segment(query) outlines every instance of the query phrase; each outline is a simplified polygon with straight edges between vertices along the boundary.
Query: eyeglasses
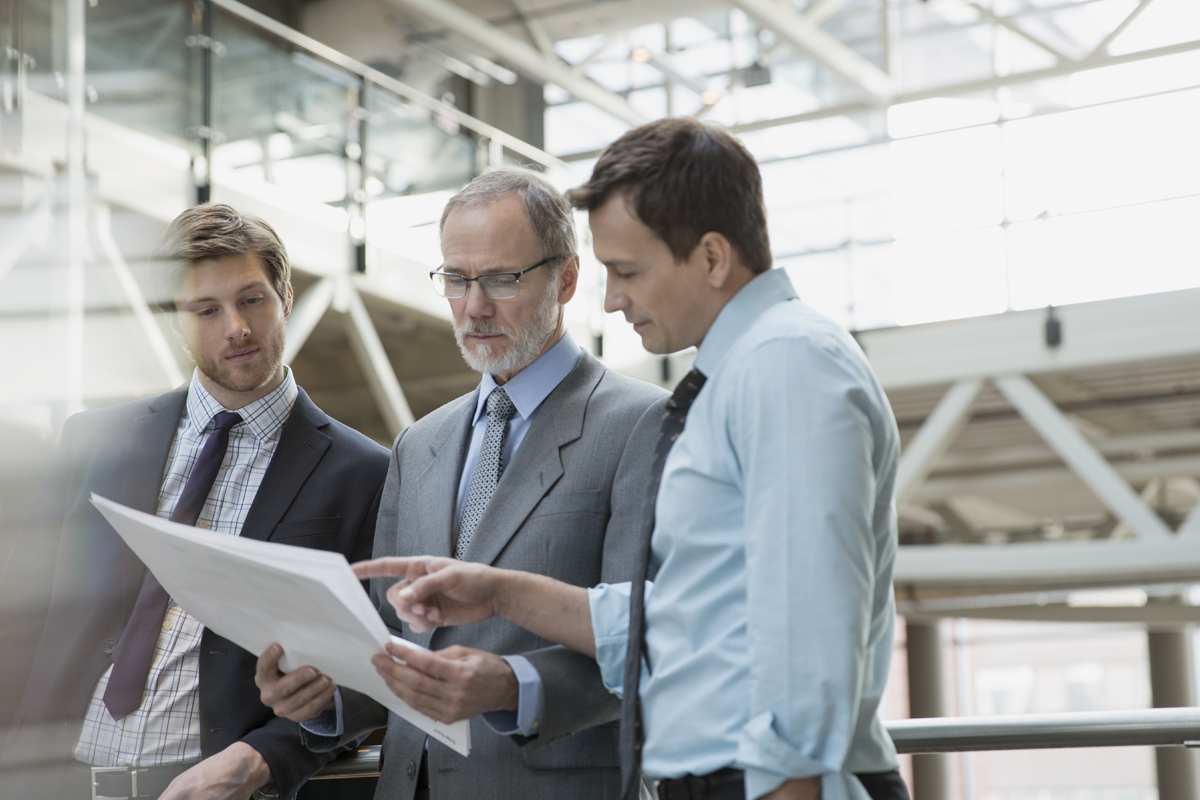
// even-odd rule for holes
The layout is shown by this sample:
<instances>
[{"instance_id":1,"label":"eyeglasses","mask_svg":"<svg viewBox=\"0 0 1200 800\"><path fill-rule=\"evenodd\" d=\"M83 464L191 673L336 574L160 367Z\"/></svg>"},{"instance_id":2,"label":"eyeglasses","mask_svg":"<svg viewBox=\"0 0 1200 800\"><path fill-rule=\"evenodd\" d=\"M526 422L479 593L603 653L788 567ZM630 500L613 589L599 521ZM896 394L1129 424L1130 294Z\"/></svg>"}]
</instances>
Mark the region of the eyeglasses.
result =
<instances>
[{"instance_id":1,"label":"eyeglasses","mask_svg":"<svg viewBox=\"0 0 1200 800\"><path fill-rule=\"evenodd\" d=\"M520 278L527 273L550 262L569 257L566 255L557 255L546 258L534 265L517 272L490 273L471 278L459 274L437 271L429 272L437 294L447 299L457 299L466 296L470 282L478 282L483 295L489 299L510 299L518 296L520 289Z\"/></svg>"}]
</instances>

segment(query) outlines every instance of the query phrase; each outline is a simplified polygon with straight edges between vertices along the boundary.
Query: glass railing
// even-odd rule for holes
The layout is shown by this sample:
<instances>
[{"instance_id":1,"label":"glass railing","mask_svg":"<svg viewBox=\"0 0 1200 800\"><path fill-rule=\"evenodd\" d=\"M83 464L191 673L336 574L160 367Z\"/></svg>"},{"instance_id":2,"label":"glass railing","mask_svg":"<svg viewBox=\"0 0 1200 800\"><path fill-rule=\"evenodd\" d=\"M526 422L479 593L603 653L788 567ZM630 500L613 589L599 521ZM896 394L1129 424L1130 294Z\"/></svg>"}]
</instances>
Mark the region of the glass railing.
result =
<instances>
[{"instance_id":1,"label":"glass railing","mask_svg":"<svg viewBox=\"0 0 1200 800\"><path fill-rule=\"evenodd\" d=\"M425 272L438 262L436 222L445 198L490 165L511 161L538 165L563 185L572 180L562 161L231 0L102 0L0 0L0 174L4 183L4 246L0 248L0 312L45 313L49 347L63 338L54 314L63 314L66 263L85 290L73 293L74 313L119 308L155 301L148 276L154 246L168 220L195 202L222 201L262 215L278 228L299 270L298 290L317 275L367 272L370 291L442 318L446 306L431 294ZM115 398L167 388L168 373L147 357L122 372L103 358L86 358L76 324L62 347L74 355L42 359L22 388L22 401L78 395ZM97 365L71 389L48 368L65 361ZM114 279L114 268L135 280Z\"/></svg>"}]
</instances>

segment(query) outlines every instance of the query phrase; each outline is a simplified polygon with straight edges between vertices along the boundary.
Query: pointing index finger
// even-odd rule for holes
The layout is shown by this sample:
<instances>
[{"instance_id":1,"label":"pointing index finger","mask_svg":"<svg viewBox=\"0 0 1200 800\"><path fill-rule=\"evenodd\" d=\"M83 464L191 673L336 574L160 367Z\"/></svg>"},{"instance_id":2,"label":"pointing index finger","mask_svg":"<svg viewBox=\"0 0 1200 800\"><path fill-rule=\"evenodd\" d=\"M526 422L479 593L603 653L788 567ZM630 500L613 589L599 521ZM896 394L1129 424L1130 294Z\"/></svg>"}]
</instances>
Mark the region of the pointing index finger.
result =
<instances>
[{"instance_id":1,"label":"pointing index finger","mask_svg":"<svg viewBox=\"0 0 1200 800\"><path fill-rule=\"evenodd\" d=\"M379 577L390 577L407 578L412 570L420 561L415 558L393 557L387 557L354 563L350 566L358 579L365 579Z\"/></svg>"}]
</instances>

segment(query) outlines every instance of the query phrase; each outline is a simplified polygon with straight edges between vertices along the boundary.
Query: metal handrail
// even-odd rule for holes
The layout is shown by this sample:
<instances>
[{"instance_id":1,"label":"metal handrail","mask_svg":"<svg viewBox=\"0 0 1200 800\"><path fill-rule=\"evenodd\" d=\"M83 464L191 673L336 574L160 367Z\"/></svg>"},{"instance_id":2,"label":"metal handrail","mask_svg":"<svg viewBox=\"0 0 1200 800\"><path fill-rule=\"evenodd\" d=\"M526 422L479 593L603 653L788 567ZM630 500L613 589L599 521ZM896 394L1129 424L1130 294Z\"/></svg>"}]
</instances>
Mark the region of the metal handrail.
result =
<instances>
[{"instance_id":1,"label":"metal handrail","mask_svg":"<svg viewBox=\"0 0 1200 800\"><path fill-rule=\"evenodd\" d=\"M888 721L885 725L899 753L913 754L947 752L1135 746L1177 746L1200 747L1200 707L1122 711L1078 712L1069 713L911 719ZM378 776L380 746L360 748L354 755L329 763L314 780Z\"/></svg>"},{"instance_id":2,"label":"metal handrail","mask_svg":"<svg viewBox=\"0 0 1200 800\"><path fill-rule=\"evenodd\" d=\"M452 105L445 103L366 65L235 0L210 0L214 5L234 16L321 59L359 76L362 80L381 87L426 109L441 115L486 138L547 167L570 169L569 165L560 159L518 138L467 114Z\"/></svg>"}]
</instances>

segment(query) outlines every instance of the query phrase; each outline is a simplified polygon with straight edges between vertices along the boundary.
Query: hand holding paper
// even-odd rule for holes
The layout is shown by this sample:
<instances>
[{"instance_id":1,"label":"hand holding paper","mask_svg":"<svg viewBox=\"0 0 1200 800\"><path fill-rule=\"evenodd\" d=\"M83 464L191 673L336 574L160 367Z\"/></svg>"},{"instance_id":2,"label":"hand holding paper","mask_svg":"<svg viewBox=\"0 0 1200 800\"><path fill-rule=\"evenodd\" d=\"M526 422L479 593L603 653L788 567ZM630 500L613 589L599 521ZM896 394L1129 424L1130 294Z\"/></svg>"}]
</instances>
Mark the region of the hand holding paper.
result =
<instances>
[{"instance_id":1,"label":"hand holding paper","mask_svg":"<svg viewBox=\"0 0 1200 800\"><path fill-rule=\"evenodd\" d=\"M278 668L285 673L308 664L342 685L362 692L464 756L470 753L469 725L465 720L447 726L413 709L390 690L372 663L373 656L387 653L387 645L394 640L341 554L234 537L189 527L125 507L93 494L94 504L180 606L206 626L252 653L261 653L276 642L284 649ZM416 650L419 646L397 639L404 646Z\"/></svg>"}]
</instances>

